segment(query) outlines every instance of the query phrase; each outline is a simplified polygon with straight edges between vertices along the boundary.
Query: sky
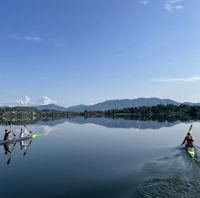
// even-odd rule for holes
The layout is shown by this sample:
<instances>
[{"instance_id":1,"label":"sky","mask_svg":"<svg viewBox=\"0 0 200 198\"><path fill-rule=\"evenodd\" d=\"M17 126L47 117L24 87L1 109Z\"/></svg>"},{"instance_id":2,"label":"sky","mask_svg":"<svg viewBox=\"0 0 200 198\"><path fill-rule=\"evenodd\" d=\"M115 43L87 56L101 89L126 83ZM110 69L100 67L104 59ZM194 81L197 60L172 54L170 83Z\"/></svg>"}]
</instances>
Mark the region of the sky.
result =
<instances>
[{"instance_id":1,"label":"sky","mask_svg":"<svg viewBox=\"0 0 200 198\"><path fill-rule=\"evenodd\" d=\"M66 0L22 0L6 1L0 0L0 106L7 105L31 105L55 103L66 107L79 104L93 104L112 99L132 99L140 97L150 97L169 98L181 102L200 102L200 27L199 23L200 15L200 0L194 0Z\"/></svg>"}]
</instances>

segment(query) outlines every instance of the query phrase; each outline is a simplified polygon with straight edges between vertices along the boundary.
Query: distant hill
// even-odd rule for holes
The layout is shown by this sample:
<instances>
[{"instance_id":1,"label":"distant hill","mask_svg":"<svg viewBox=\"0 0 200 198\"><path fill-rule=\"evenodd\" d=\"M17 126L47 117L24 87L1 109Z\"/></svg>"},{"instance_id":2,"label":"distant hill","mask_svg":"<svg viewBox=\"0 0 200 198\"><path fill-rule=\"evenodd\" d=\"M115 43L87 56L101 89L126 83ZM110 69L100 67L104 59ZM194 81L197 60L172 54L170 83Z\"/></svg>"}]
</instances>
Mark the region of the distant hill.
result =
<instances>
[{"instance_id":1,"label":"distant hill","mask_svg":"<svg viewBox=\"0 0 200 198\"><path fill-rule=\"evenodd\" d=\"M179 105L183 104L193 106L200 106L200 103L194 103L188 102L180 103L170 99L162 99L153 97L151 98L145 98L129 99L113 100L109 100L99 103L92 105L82 105L84 104L68 107L68 108L60 106L54 104L44 105L34 106L39 110L44 110L44 109L61 111L76 112L84 112L85 110L90 111L103 111L111 109L119 109L136 107L140 107L145 106L149 107L159 105L165 105L165 106L170 104L179 106Z\"/></svg>"},{"instance_id":2,"label":"distant hill","mask_svg":"<svg viewBox=\"0 0 200 198\"><path fill-rule=\"evenodd\" d=\"M90 106L84 105L75 105L77 106L72 106L67 108L66 107L67 111L72 112L84 112L85 110L89 110L87 109L91 107Z\"/></svg>"},{"instance_id":3,"label":"distant hill","mask_svg":"<svg viewBox=\"0 0 200 198\"><path fill-rule=\"evenodd\" d=\"M175 105L179 105L182 103L179 103L173 100L169 99L151 98L138 98L136 99L131 99L133 100L128 99L116 100L110 100L100 103L93 105L80 105L74 106L67 108L67 111L74 112L83 112L84 110L91 111L103 111L111 109L119 109L135 107L147 106L149 107L159 105L159 104L164 105L172 104Z\"/></svg>"},{"instance_id":4,"label":"distant hill","mask_svg":"<svg viewBox=\"0 0 200 198\"><path fill-rule=\"evenodd\" d=\"M49 105L45 105L33 106L39 110L42 110L46 109L50 110L63 111L67 111L67 108L53 104L47 104Z\"/></svg>"}]
</instances>

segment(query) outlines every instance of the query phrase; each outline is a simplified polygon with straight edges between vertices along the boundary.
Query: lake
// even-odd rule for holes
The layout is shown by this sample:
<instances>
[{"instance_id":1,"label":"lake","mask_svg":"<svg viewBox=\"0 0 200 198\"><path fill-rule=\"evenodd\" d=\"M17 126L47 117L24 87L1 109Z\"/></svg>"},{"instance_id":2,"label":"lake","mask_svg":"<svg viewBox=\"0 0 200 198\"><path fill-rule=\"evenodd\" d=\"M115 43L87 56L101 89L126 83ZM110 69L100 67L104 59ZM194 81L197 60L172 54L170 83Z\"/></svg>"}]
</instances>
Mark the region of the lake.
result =
<instances>
[{"instance_id":1,"label":"lake","mask_svg":"<svg viewBox=\"0 0 200 198\"><path fill-rule=\"evenodd\" d=\"M5 153L3 145L0 148L0 185L0 195L4 198L11 198L15 197L26 198L60 197L79 198L99 198L164 197L199 197L200 191L200 164L198 157L194 159L190 158L184 150L179 147L190 125L193 124L193 133L197 141L197 146L200 139L200 122L184 122L177 121L172 123L167 122L145 121L116 119L96 118L91 118L85 119L81 117L73 118L45 122L41 121L34 125L27 125L28 128L35 133L40 133L45 135L40 138L36 138L25 142L27 149L18 143L12 148L13 152L11 155ZM14 125L13 128L17 136L21 126ZM3 130L9 126L0 126L1 134L1 140L3 137Z\"/></svg>"}]
</instances>

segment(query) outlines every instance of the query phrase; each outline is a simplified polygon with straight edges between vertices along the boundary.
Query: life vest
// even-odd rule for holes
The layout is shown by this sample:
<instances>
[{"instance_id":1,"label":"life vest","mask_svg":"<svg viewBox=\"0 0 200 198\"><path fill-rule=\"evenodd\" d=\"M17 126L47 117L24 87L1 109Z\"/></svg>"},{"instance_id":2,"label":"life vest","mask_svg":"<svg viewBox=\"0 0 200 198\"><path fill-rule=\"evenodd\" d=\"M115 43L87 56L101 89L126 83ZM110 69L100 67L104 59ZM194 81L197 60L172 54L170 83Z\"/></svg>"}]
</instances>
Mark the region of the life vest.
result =
<instances>
[{"instance_id":1,"label":"life vest","mask_svg":"<svg viewBox=\"0 0 200 198\"><path fill-rule=\"evenodd\" d=\"M190 136L186 136L187 144L187 146L193 146L194 138L192 135L188 135Z\"/></svg>"},{"instance_id":2,"label":"life vest","mask_svg":"<svg viewBox=\"0 0 200 198\"><path fill-rule=\"evenodd\" d=\"M12 135L11 131L7 131L9 132L6 132L4 136L4 140L11 140L12 139Z\"/></svg>"}]
</instances>

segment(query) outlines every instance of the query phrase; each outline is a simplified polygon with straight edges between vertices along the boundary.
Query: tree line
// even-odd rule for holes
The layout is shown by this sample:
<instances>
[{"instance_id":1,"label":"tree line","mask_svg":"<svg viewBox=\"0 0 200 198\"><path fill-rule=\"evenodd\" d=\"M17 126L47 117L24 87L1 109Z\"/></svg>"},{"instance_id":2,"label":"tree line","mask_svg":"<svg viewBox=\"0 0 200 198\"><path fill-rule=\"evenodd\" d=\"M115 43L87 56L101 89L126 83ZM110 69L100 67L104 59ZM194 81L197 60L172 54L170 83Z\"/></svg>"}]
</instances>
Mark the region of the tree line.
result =
<instances>
[{"instance_id":1,"label":"tree line","mask_svg":"<svg viewBox=\"0 0 200 198\"><path fill-rule=\"evenodd\" d=\"M122 117L126 119L145 120L154 120L163 121L168 120L166 121L184 120L182 121L189 120L196 120L200 119L200 106L178 105L180 106L173 105L169 104L171 105L160 105L149 107L145 106L139 107L130 108L118 109L112 109L101 112L100 111L92 112L85 111L83 116L103 116L111 118L115 118Z\"/></svg>"},{"instance_id":2,"label":"tree line","mask_svg":"<svg viewBox=\"0 0 200 198\"><path fill-rule=\"evenodd\" d=\"M130 108L118 109L112 109L104 111L95 111L73 112L67 112L47 109L43 110L39 110L33 107L0 107L0 123L5 123L11 120L15 123L34 123L40 120L52 120L77 116L84 116L85 118L90 117L102 117L102 116L110 118L120 118L138 120L143 120L172 121L181 120L185 121L190 120L200 120L200 106L178 105L180 106L172 105L156 105L158 106L146 107L148 106Z\"/></svg>"},{"instance_id":3,"label":"tree line","mask_svg":"<svg viewBox=\"0 0 200 198\"><path fill-rule=\"evenodd\" d=\"M75 113L60 111L46 109L42 110L38 110L37 108L31 107L1 107L0 110L0 123L6 123L7 121L11 121L14 123L34 123L40 120L52 120L64 118L77 115Z\"/></svg>"}]
</instances>

